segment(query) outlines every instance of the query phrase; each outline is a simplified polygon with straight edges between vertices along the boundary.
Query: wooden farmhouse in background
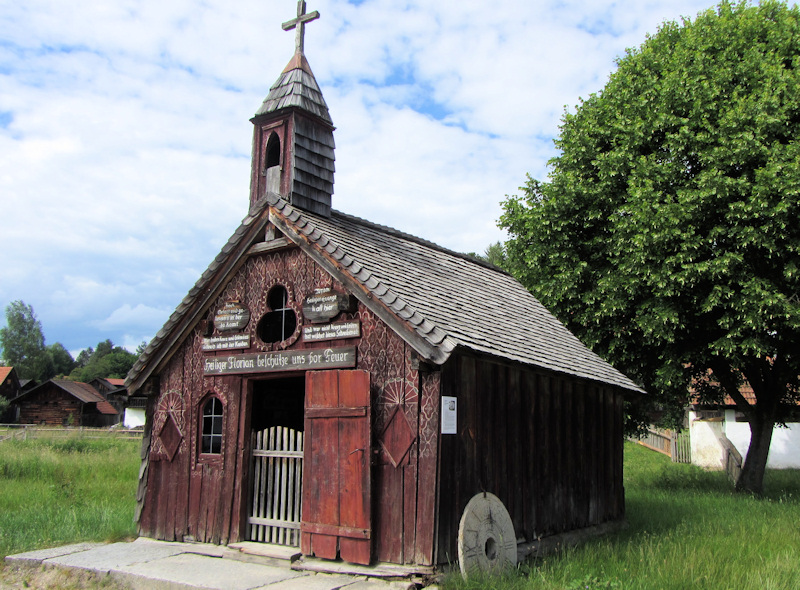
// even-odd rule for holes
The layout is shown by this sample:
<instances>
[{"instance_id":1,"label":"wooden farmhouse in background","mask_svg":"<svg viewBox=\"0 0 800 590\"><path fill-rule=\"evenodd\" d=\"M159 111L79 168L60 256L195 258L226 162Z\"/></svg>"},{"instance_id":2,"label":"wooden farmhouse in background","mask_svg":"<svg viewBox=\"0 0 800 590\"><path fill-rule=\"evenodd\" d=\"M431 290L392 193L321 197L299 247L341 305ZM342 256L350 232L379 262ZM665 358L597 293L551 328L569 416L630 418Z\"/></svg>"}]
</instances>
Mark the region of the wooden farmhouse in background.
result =
<instances>
[{"instance_id":1,"label":"wooden farmhouse in background","mask_svg":"<svg viewBox=\"0 0 800 590\"><path fill-rule=\"evenodd\" d=\"M116 424L119 420L119 413L98 391L88 384L66 380L53 379L20 394L12 402L17 409L18 421L22 424L33 424L59 426L105 427Z\"/></svg>"},{"instance_id":2,"label":"wooden farmhouse in background","mask_svg":"<svg viewBox=\"0 0 800 590\"><path fill-rule=\"evenodd\" d=\"M107 377L96 377L87 383L106 398L126 392L124 385L125 380L123 379Z\"/></svg>"},{"instance_id":3,"label":"wooden farmhouse in background","mask_svg":"<svg viewBox=\"0 0 800 590\"><path fill-rule=\"evenodd\" d=\"M124 379L105 377L98 377L89 381L88 385L95 389L99 393L113 406L120 416L125 416L130 399L124 386Z\"/></svg>"},{"instance_id":4,"label":"wooden farmhouse in background","mask_svg":"<svg viewBox=\"0 0 800 590\"><path fill-rule=\"evenodd\" d=\"M0 396L10 400L14 398L19 394L21 387L20 381L14 368L15 367L0 367Z\"/></svg>"},{"instance_id":5,"label":"wooden farmhouse in background","mask_svg":"<svg viewBox=\"0 0 800 590\"><path fill-rule=\"evenodd\" d=\"M494 542L515 552L545 537L623 520L623 400L642 393L639 387L586 348L511 276L489 265L415 237L331 209L334 168L333 123L300 44L255 116L249 211L241 225L138 360L125 382L131 395L147 396L145 436L138 496L139 534L165 540L191 540L223 544L247 541L295 547L304 559L340 560L356 564L392 563L425 573L478 551L495 560ZM503 504L513 530L494 531L486 518L475 525L484 537L461 525L472 499L492 495Z\"/></svg>"}]
</instances>

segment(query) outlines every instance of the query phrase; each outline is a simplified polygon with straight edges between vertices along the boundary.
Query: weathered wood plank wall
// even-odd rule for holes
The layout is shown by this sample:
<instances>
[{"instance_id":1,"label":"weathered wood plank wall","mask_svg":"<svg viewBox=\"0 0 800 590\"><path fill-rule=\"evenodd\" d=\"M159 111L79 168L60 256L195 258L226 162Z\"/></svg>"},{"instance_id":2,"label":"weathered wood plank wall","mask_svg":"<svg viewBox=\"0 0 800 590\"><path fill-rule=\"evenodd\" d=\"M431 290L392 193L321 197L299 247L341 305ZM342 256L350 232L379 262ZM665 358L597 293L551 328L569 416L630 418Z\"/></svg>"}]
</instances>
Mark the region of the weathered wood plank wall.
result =
<instances>
[{"instance_id":1,"label":"weathered wood plank wall","mask_svg":"<svg viewBox=\"0 0 800 590\"><path fill-rule=\"evenodd\" d=\"M19 402L19 424L34 424L54 426L74 426L99 427L111 426L119 422L119 416L112 414L103 414L97 411L96 404L90 402L84 403L55 385L46 384L40 388L26 395L23 402Z\"/></svg>"},{"instance_id":2,"label":"weathered wood plank wall","mask_svg":"<svg viewBox=\"0 0 800 590\"><path fill-rule=\"evenodd\" d=\"M442 370L442 395L458 397L458 435L442 435L437 562L444 563L457 559L456 540L461 513L472 496L482 491L492 492L501 499L511 515L517 537L530 540L624 517L624 493L622 485L622 394L611 388L460 353L449 361Z\"/></svg>"},{"instance_id":3,"label":"weathered wood plank wall","mask_svg":"<svg viewBox=\"0 0 800 590\"><path fill-rule=\"evenodd\" d=\"M39 393L28 394L26 402L20 405L19 422L23 424L35 424L56 425L60 426L68 424L81 426L81 402L72 396L54 388L45 390Z\"/></svg>"}]
</instances>

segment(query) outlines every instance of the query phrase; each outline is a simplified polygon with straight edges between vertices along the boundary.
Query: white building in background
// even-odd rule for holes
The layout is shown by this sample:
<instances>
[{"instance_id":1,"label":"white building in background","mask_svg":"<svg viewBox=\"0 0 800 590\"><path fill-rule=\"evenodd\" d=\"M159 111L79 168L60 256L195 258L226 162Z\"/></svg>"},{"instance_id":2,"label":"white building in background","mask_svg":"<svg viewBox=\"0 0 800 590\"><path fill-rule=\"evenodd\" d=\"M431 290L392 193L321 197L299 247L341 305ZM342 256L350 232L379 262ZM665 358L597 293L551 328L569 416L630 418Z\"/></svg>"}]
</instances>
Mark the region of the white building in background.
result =
<instances>
[{"instance_id":1,"label":"white building in background","mask_svg":"<svg viewBox=\"0 0 800 590\"><path fill-rule=\"evenodd\" d=\"M692 463L705 468L714 469L724 469L725 452L724 447L725 438L730 441L742 457L746 457L750 442L750 429L748 421L741 412L737 411L734 402L730 397L726 397L724 405L714 408L707 406L692 405L689 410L689 423ZM792 421L787 423L787 427L775 426L767 466L771 469L784 469L789 468L800 469L800 406ZM755 403L755 397L752 391L744 387L742 392L750 403Z\"/></svg>"},{"instance_id":2,"label":"white building in background","mask_svg":"<svg viewBox=\"0 0 800 590\"><path fill-rule=\"evenodd\" d=\"M144 427L145 423L146 399L145 397L137 396L131 396L128 400L128 404L125 409L123 421L124 428L137 428Z\"/></svg>"}]
</instances>

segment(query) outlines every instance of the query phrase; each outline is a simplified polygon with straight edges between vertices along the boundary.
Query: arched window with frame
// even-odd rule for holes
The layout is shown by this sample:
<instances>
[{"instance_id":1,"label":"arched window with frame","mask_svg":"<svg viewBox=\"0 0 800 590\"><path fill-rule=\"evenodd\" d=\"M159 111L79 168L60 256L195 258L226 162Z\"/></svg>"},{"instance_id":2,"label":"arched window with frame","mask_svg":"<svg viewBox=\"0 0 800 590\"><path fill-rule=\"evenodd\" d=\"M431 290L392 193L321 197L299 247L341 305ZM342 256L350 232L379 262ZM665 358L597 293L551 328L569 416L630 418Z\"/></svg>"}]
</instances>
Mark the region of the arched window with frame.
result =
<instances>
[{"instance_id":1,"label":"arched window with frame","mask_svg":"<svg viewBox=\"0 0 800 590\"><path fill-rule=\"evenodd\" d=\"M216 455L221 454L223 434L223 414L224 408L220 399L215 396L210 396L203 405L202 420L202 425L201 454L207 454Z\"/></svg>"}]
</instances>

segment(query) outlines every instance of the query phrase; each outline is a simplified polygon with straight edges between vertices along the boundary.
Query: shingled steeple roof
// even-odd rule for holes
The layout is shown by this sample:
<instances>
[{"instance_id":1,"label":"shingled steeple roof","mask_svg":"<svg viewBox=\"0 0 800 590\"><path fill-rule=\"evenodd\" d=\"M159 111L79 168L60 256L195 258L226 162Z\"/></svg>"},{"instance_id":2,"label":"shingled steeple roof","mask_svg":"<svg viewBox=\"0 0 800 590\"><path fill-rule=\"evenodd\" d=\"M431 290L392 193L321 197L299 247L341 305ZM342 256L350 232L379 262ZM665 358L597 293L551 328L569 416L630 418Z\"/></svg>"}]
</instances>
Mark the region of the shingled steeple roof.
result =
<instances>
[{"instance_id":1,"label":"shingled steeple roof","mask_svg":"<svg viewBox=\"0 0 800 590\"><path fill-rule=\"evenodd\" d=\"M331 126L333 123L325 101L304 53L296 52L283 71L278 79L272 86L269 93L256 113L256 117L273 113L292 107L301 109L318 117Z\"/></svg>"}]
</instances>

